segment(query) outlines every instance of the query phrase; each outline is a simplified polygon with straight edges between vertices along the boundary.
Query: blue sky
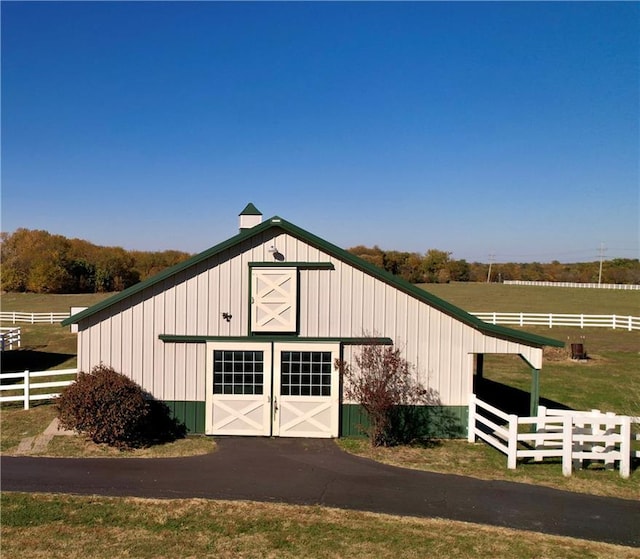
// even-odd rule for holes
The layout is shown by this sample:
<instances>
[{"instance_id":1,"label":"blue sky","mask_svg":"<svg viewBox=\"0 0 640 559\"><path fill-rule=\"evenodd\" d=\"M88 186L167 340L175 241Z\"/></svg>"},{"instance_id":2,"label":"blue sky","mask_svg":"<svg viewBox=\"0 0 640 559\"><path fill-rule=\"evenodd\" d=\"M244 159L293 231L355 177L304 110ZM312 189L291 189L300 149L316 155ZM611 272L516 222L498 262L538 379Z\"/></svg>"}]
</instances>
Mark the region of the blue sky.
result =
<instances>
[{"instance_id":1,"label":"blue sky","mask_svg":"<svg viewBox=\"0 0 640 559\"><path fill-rule=\"evenodd\" d=\"M2 231L25 227L130 249L201 251L237 233L238 214L250 200L268 217L276 214L344 248L360 244L421 253L433 247L472 261L550 261L597 260L602 242L608 258L639 256L639 65L640 7L639 3L323 2L193 2L2 2Z\"/></svg>"}]
</instances>

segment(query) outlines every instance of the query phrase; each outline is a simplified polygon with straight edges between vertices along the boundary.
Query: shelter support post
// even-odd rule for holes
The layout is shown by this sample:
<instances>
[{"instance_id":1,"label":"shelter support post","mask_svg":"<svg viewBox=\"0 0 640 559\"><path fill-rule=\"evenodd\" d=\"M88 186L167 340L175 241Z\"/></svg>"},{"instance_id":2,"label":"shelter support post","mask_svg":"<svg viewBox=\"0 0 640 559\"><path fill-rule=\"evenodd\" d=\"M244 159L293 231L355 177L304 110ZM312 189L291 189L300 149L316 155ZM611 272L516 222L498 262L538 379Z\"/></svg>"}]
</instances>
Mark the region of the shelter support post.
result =
<instances>
[{"instance_id":1,"label":"shelter support post","mask_svg":"<svg viewBox=\"0 0 640 559\"><path fill-rule=\"evenodd\" d=\"M532 375L530 397L530 416L537 416L538 412L539 400L539 376L540 370L535 368L531 368Z\"/></svg>"},{"instance_id":2,"label":"shelter support post","mask_svg":"<svg viewBox=\"0 0 640 559\"><path fill-rule=\"evenodd\" d=\"M484 361L484 354L480 353L479 353L477 354L476 355L476 368L475 372L477 380L478 379L482 379L483 377Z\"/></svg>"}]
</instances>

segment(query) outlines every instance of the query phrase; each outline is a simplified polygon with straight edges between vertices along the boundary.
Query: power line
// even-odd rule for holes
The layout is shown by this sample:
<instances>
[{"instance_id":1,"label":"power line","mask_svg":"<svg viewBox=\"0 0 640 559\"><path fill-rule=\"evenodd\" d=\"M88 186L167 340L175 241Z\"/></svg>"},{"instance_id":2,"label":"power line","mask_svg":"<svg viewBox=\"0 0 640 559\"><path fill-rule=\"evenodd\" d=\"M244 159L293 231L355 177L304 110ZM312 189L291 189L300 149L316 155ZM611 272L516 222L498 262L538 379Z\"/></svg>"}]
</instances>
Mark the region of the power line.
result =
<instances>
[{"instance_id":1,"label":"power line","mask_svg":"<svg viewBox=\"0 0 640 559\"><path fill-rule=\"evenodd\" d=\"M601 284L604 255L606 251L606 249L604 245L605 244L601 242L599 250L599 255L600 259L599 270L598 285L600 285Z\"/></svg>"},{"instance_id":2,"label":"power line","mask_svg":"<svg viewBox=\"0 0 640 559\"><path fill-rule=\"evenodd\" d=\"M495 255L496 254L489 254L489 266L487 279L487 283L490 283L491 274L492 266Z\"/></svg>"}]
</instances>

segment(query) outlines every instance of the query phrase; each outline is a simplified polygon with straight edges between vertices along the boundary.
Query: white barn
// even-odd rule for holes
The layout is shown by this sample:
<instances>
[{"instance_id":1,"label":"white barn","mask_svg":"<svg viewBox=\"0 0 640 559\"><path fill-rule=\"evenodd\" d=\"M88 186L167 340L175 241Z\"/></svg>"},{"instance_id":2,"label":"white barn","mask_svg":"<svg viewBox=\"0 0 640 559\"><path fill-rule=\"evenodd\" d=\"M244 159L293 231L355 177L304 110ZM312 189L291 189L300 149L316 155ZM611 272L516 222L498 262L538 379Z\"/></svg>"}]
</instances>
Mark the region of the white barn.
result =
<instances>
[{"instance_id":1,"label":"white barn","mask_svg":"<svg viewBox=\"0 0 640 559\"><path fill-rule=\"evenodd\" d=\"M481 366L484 353L518 354L532 367L532 401L537 401L537 380L544 346L562 346L563 342L490 324L378 268L277 216L263 221L260 212L250 203L240 215L240 234L68 318L63 324L78 327L78 369L88 371L101 362L130 377L157 399L165 402L190 431L215 435L331 437L355 434L363 418L359 406L343 398L340 374L334 367L336 357L351 361L353 352L366 343L392 344L399 348L422 384L438 396L437 405L425 410L433 425L431 435L466 436L466 419L474 372ZM437 431L445 422L447 433Z\"/></svg>"}]
</instances>

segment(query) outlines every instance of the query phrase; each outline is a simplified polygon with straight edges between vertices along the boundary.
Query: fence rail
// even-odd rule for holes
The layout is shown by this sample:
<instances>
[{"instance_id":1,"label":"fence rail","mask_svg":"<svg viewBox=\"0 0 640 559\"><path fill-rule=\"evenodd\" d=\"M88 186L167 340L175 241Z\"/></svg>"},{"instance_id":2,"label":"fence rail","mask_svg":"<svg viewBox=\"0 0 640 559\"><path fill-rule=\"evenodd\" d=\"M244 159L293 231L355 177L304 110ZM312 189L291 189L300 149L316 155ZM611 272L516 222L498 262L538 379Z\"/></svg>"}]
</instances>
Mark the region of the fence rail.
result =
<instances>
[{"instance_id":1,"label":"fence rail","mask_svg":"<svg viewBox=\"0 0 640 559\"><path fill-rule=\"evenodd\" d=\"M515 325L522 326L529 325L546 326L550 328L557 326L567 326L584 328L589 327L603 327L615 329L622 329L630 331L640 330L640 317L621 315L596 315L574 314L530 313L473 312L472 314L483 321L495 324Z\"/></svg>"},{"instance_id":2,"label":"fence rail","mask_svg":"<svg viewBox=\"0 0 640 559\"><path fill-rule=\"evenodd\" d=\"M470 443L480 438L506 455L508 469L515 469L519 458L531 458L539 462L545 458L560 457L562 461L562 468L564 476L570 476L574 467L582 467L584 461L603 461L606 467L613 468L618 461L621 477L628 478L630 474L631 457L640 457L640 452L632 449L632 440L640 440L640 436L631 434L631 423L640 423L640 418L600 413L598 409L587 412L568 410L554 410L540 406L538 415L533 417L521 417L506 413L478 399L475 395L471 395L469 407L469 428L468 439Z\"/></svg>"},{"instance_id":3,"label":"fence rail","mask_svg":"<svg viewBox=\"0 0 640 559\"><path fill-rule=\"evenodd\" d=\"M9 322L14 324L18 322L24 322L33 324L40 323L47 323L52 324L61 322L70 316L70 312L58 312L36 313L17 312L5 311L0 313L0 321L5 322Z\"/></svg>"},{"instance_id":4,"label":"fence rail","mask_svg":"<svg viewBox=\"0 0 640 559\"><path fill-rule=\"evenodd\" d=\"M503 283L509 285L522 285L533 286L556 287L587 288L609 289L620 290L640 290L640 284L614 284L592 283L563 282L545 281L510 280L504 280Z\"/></svg>"},{"instance_id":5,"label":"fence rail","mask_svg":"<svg viewBox=\"0 0 640 559\"><path fill-rule=\"evenodd\" d=\"M16 349L17 348L21 347L21 330L19 327L15 328L9 327L0 327L0 351L13 350L15 345Z\"/></svg>"},{"instance_id":6,"label":"fence rail","mask_svg":"<svg viewBox=\"0 0 640 559\"><path fill-rule=\"evenodd\" d=\"M59 392L51 393L39 392L44 389L61 388L71 385L76 379L72 379L40 382L32 382L32 379L65 376L77 376L78 368L73 369L68 369L44 371L39 371L35 372L26 370L19 373L0 373L0 393L9 391L19 393L6 396L0 396L0 402L23 402L25 410L29 409L30 401L47 400L59 397ZM15 380L22 380L22 383L16 383ZM32 391L38 391L36 394Z\"/></svg>"}]
</instances>

